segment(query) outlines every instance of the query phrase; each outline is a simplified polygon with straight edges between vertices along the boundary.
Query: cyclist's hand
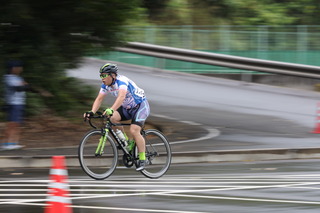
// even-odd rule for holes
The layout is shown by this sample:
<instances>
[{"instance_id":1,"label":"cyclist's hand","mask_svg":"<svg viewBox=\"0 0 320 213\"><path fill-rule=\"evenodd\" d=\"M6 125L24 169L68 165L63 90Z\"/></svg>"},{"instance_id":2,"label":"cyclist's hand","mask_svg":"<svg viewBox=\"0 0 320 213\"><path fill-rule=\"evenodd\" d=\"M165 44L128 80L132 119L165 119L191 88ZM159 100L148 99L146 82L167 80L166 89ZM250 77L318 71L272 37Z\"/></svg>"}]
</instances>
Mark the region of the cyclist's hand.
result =
<instances>
[{"instance_id":1,"label":"cyclist's hand","mask_svg":"<svg viewBox=\"0 0 320 213\"><path fill-rule=\"evenodd\" d=\"M89 120L92 115L93 117L94 113L92 111L88 111L84 113L84 121Z\"/></svg>"},{"instance_id":2,"label":"cyclist's hand","mask_svg":"<svg viewBox=\"0 0 320 213\"><path fill-rule=\"evenodd\" d=\"M104 112L103 114L105 114L109 116L112 116L114 112L114 110L110 108L107 108Z\"/></svg>"}]
</instances>

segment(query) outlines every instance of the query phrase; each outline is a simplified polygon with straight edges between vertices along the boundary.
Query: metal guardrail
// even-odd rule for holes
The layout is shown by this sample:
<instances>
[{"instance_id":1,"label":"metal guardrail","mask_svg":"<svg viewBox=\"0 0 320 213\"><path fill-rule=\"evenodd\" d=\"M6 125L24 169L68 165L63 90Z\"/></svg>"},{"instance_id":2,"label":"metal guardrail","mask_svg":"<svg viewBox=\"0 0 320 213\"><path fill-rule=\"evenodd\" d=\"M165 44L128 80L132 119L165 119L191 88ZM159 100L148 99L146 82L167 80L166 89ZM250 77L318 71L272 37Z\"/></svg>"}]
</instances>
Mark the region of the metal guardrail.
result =
<instances>
[{"instance_id":1,"label":"metal guardrail","mask_svg":"<svg viewBox=\"0 0 320 213\"><path fill-rule=\"evenodd\" d=\"M239 69L256 71L270 73L286 75L303 77L320 79L320 66L314 66L291 63L280 62L267 60L255 59L251 58L211 53L200 51L178 48L149 44L137 42L129 42L126 46L122 47L117 47L116 50L124 52L144 55L162 58L185 61L204 64L234 68Z\"/></svg>"}]
</instances>

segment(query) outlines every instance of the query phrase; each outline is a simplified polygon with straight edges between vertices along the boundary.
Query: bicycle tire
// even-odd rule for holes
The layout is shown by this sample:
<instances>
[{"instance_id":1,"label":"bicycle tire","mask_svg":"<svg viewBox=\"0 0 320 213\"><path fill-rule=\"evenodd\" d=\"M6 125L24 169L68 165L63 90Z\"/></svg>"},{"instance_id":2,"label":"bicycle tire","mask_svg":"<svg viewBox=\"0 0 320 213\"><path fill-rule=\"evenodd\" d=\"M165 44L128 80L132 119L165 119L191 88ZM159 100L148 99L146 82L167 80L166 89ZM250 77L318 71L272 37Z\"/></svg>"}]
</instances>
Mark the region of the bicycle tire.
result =
<instances>
[{"instance_id":1,"label":"bicycle tire","mask_svg":"<svg viewBox=\"0 0 320 213\"><path fill-rule=\"evenodd\" d=\"M145 130L145 132L143 136L145 140L146 146L146 156L147 164L144 170L141 171L142 174L147 177L153 179L159 178L165 174L169 168L171 163L172 156L170 144L162 132L159 131L154 129L148 129L150 130Z\"/></svg>"},{"instance_id":2,"label":"bicycle tire","mask_svg":"<svg viewBox=\"0 0 320 213\"><path fill-rule=\"evenodd\" d=\"M95 152L102 134L101 130L91 130L84 136L80 143L78 150L78 156L80 164L84 172L93 179L100 180L106 179L108 177L113 173L116 168L118 160L118 153L116 145L112 137L108 135L102 156L95 156Z\"/></svg>"}]
</instances>

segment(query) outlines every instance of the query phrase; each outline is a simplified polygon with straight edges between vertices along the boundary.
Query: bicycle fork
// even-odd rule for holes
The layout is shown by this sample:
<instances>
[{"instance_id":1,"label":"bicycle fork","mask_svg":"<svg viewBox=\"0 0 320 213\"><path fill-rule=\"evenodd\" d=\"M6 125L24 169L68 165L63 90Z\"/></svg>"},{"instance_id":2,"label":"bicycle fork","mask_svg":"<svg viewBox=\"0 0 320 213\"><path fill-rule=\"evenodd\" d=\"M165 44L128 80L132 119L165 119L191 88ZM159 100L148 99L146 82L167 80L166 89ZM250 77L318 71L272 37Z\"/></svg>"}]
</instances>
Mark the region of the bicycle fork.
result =
<instances>
[{"instance_id":1,"label":"bicycle fork","mask_svg":"<svg viewBox=\"0 0 320 213\"><path fill-rule=\"evenodd\" d=\"M102 134L99 140L99 142L97 148L95 152L95 156L97 157L98 156L102 156L103 152L104 154L104 149L108 134L109 130L106 128L107 129L103 129L101 130Z\"/></svg>"}]
</instances>

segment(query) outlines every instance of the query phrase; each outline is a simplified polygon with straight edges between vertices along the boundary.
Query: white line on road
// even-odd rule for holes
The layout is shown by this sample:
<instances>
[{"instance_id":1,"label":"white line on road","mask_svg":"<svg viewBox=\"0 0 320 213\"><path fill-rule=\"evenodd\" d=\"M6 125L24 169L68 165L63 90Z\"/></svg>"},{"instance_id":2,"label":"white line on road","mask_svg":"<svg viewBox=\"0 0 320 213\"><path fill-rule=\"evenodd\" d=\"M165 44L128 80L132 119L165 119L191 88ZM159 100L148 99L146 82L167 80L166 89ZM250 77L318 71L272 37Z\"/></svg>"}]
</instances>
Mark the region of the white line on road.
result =
<instances>
[{"instance_id":1,"label":"white line on road","mask_svg":"<svg viewBox=\"0 0 320 213\"><path fill-rule=\"evenodd\" d=\"M191 125L197 126L201 126L208 132L206 135L199 138L190 139L186 140L174 141L170 142L171 145L176 144L186 143L198 141L207 140L216 137L220 135L220 131L214 128L208 127L206 125L202 125L202 124L191 121L179 121L179 120L168 116L157 114L152 114L152 116L163 118L170 120L174 120L179 122L184 123Z\"/></svg>"},{"instance_id":2,"label":"white line on road","mask_svg":"<svg viewBox=\"0 0 320 213\"><path fill-rule=\"evenodd\" d=\"M135 177L119 179L115 177L114 180L101 181L97 181L89 179L72 179L68 181L70 184L70 196L73 201L81 202L81 200L126 197L133 196L137 197L158 196L181 197L181 199L187 197L192 199L228 200L257 202L276 203L287 203L309 205L320 205L320 201L304 200L308 199L302 195L297 199L276 199L271 197L273 192L262 195L265 197L256 197L232 196L234 190L240 191L243 190L257 190L257 192L264 192L258 190L269 189L306 189L317 190L320 188L313 185L320 185L319 178L319 174L314 174L308 175L270 175L256 176L252 175L244 176L227 176L211 177L193 176L181 177L169 176L161 179L145 181L144 178ZM20 192L30 192L45 191L48 186L49 180L20 180L16 181L0 181L0 192L8 192L9 188L13 194L8 193L0 195L0 197L6 197L9 199L0 199L0 205L33 205L38 206L45 205L46 199L22 199L24 197L46 197L45 193L31 194L17 193ZM94 206L85 206L73 205L72 208L79 208L109 210L116 210L130 212L153 212L176 213L202 213L204 212L192 211L153 209L148 209ZM226 192L229 191L231 196L220 196L212 193L215 192ZM12 197L21 197L21 199L11 199ZM10 187L15 187L12 191ZM110 194L100 194L104 192Z\"/></svg>"}]
</instances>

